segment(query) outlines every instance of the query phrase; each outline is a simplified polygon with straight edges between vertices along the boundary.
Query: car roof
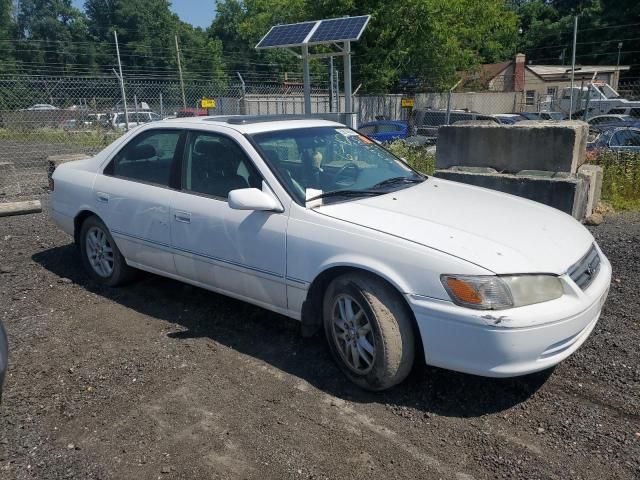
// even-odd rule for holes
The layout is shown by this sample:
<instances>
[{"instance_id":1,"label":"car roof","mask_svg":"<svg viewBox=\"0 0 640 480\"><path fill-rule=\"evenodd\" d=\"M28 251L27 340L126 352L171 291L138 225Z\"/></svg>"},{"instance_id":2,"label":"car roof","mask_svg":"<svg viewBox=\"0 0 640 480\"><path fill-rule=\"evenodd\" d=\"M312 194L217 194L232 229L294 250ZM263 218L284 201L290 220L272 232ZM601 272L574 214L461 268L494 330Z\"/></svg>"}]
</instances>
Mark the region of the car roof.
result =
<instances>
[{"instance_id":1,"label":"car roof","mask_svg":"<svg viewBox=\"0 0 640 480\"><path fill-rule=\"evenodd\" d=\"M628 118L633 118L629 115L625 114L602 114L604 115L600 115L594 116L588 119L591 120L597 118L623 118L623 119Z\"/></svg>"},{"instance_id":2,"label":"car roof","mask_svg":"<svg viewBox=\"0 0 640 480\"><path fill-rule=\"evenodd\" d=\"M222 126L233 129L244 134L249 134L272 131L285 130L299 128L324 127L345 127L340 123L323 119L304 116L282 115L265 115L259 116L237 115L229 115L227 116L212 116L190 117L171 119L166 119L159 122L154 122L155 126L180 123L187 128L197 126L201 128L208 126Z\"/></svg>"},{"instance_id":3,"label":"car roof","mask_svg":"<svg viewBox=\"0 0 640 480\"><path fill-rule=\"evenodd\" d=\"M373 121L370 121L362 124L359 126L375 125L384 124L401 125L405 126L407 122L402 120L377 120Z\"/></svg>"}]
</instances>

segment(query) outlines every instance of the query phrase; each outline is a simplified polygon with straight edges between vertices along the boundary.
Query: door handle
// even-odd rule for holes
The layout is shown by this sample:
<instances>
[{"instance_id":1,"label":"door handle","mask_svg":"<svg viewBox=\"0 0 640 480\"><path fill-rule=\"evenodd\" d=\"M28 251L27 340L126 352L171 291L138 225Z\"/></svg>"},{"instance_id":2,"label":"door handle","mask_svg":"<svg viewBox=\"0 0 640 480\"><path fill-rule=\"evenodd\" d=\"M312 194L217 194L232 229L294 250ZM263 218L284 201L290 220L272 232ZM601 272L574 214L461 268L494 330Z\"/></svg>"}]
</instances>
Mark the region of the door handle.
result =
<instances>
[{"instance_id":1,"label":"door handle","mask_svg":"<svg viewBox=\"0 0 640 480\"><path fill-rule=\"evenodd\" d=\"M102 192L96 192L96 196L98 201L104 203L108 203L110 196L108 193Z\"/></svg>"},{"instance_id":2,"label":"door handle","mask_svg":"<svg viewBox=\"0 0 640 480\"><path fill-rule=\"evenodd\" d=\"M182 223L191 223L191 213L187 212L176 212L174 215L175 220Z\"/></svg>"}]
</instances>

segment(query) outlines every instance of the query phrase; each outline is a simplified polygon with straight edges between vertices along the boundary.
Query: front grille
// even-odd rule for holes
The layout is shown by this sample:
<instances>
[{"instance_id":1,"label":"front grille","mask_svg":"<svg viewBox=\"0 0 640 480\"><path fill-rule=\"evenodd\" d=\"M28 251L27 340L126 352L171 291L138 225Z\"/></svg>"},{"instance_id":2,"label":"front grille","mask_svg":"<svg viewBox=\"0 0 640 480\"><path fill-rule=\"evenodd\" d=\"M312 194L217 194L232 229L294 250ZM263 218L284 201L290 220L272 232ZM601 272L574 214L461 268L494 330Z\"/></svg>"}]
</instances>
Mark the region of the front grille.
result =
<instances>
[{"instance_id":1,"label":"front grille","mask_svg":"<svg viewBox=\"0 0 640 480\"><path fill-rule=\"evenodd\" d=\"M567 273L574 282L583 290L589 287L598 274L601 264L601 260L594 244L587 253L587 254L569 269Z\"/></svg>"}]
</instances>

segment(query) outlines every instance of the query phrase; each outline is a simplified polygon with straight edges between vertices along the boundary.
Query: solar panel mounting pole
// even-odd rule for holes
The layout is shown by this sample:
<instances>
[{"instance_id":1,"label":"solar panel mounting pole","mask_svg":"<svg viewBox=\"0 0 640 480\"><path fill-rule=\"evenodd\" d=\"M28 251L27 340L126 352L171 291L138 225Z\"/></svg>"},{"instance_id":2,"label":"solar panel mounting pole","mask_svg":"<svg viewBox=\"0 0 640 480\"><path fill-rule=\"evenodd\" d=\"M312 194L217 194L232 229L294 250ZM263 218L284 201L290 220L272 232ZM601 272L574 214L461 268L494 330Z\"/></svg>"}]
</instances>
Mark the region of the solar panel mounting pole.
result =
<instances>
[{"instance_id":1,"label":"solar panel mounting pole","mask_svg":"<svg viewBox=\"0 0 640 480\"><path fill-rule=\"evenodd\" d=\"M352 93L351 70L351 41L345 41L343 50L344 60L344 80L345 102L345 112L348 116L348 120L349 126L353 127L352 102Z\"/></svg>"},{"instance_id":2,"label":"solar panel mounting pole","mask_svg":"<svg viewBox=\"0 0 640 480\"><path fill-rule=\"evenodd\" d=\"M311 108L311 90L309 68L309 53L307 45L303 45L302 48L303 72L304 98L304 110L306 115L310 115L312 113Z\"/></svg>"}]
</instances>

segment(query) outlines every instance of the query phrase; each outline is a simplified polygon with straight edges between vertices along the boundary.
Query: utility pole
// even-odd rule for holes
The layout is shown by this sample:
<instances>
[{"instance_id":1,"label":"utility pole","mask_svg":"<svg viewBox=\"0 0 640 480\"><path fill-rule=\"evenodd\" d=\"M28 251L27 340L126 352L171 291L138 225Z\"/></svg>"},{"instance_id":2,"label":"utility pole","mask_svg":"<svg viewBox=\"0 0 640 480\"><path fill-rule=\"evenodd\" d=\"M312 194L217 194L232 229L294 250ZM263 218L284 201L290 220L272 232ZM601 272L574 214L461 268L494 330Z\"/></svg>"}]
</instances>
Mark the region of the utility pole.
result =
<instances>
[{"instance_id":1,"label":"utility pole","mask_svg":"<svg viewBox=\"0 0 640 480\"><path fill-rule=\"evenodd\" d=\"M569 120L571 120L573 111L574 101L574 91L575 69L576 48L577 40L578 17L577 14L574 18L573 46L572 51L572 57L571 80L571 88L570 103Z\"/></svg>"},{"instance_id":2,"label":"utility pole","mask_svg":"<svg viewBox=\"0 0 640 480\"><path fill-rule=\"evenodd\" d=\"M181 65L180 52L178 42L178 38L176 34L175 37L175 42L177 57L177 62L178 66L181 89L183 103L183 107L186 111L187 106L186 105L186 100L184 86L182 70Z\"/></svg>"},{"instance_id":3,"label":"utility pole","mask_svg":"<svg viewBox=\"0 0 640 480\"><path fill-rule=\"evenodd\" d=\"M114 36L118 62L119 72L119 77L121 88L121 92L123 104L125 119L126 130L129 131L129 121L127 107L125 89L120 56L118 40L117 33L114 29Z\"/></svg>"}]
</instances>

